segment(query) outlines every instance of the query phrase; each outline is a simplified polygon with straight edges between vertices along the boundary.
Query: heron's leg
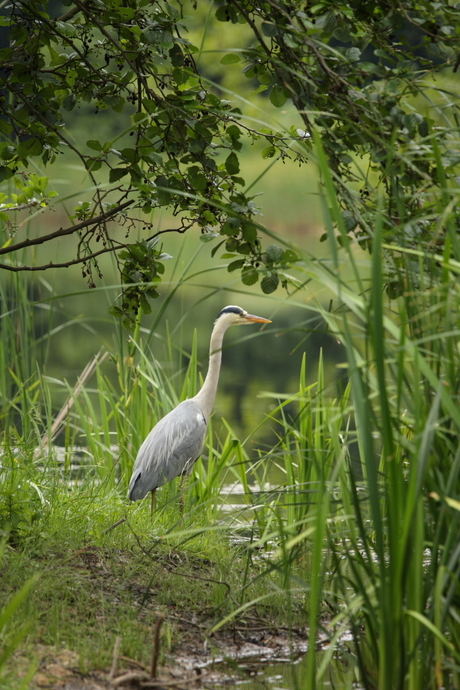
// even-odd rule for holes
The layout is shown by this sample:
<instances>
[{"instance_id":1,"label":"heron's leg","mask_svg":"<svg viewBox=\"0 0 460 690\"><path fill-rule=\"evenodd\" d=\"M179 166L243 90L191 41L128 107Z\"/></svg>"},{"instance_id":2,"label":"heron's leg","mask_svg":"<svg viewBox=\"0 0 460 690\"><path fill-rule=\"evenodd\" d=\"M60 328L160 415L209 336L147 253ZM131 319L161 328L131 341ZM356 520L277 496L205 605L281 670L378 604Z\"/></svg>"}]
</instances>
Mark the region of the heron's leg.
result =
<instances>
[{"instance_id":1,"label":"heron's leg","mask_svg":"<svg viewBox=\"0 0 460 690\"><path fill-rule=\"evenodd\" d=\"M152 518L155 510L155 497L156 489L153 489L151 492L151 516Z\"/></svg>"},{"instance_id":2,"label":"heron's leg","mask_svg":"<svg viewBox=\"0 0 460 690\"><path fill-rule=\"evenodd\" d=\"M185 511L185 493L187 478L187 474L183 473L181 476L180 480L179 503L179 507L181 516L183 516Z\"/></svg>"}]
</instances>

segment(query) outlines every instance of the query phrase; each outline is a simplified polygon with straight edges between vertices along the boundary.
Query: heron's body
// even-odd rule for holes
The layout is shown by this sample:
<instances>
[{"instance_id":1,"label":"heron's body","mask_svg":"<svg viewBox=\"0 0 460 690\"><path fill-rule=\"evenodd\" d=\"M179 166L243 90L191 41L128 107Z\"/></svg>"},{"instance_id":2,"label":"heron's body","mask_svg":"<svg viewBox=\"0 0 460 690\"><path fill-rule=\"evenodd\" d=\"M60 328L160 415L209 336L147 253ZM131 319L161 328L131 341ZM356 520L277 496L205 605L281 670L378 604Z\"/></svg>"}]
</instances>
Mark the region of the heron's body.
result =
<instances>
[{"instance_id":1,"label":"heron's body","mask_svg":"<svg viewBox=\"0 0 460 690\"><path fill-rule=\"evenodd\" d=\"M147 493L159 487L178 476L187 473L201 454L205 438L207 426L207 421L194 399L189 399L184 401L159 421L144 441L138 453L130 485L130 500L139 500L145 497Z\"/></svg>"},{"instance_id":2,"label":"heron's body","mask_svg":"<svg viewBox=\"0 0 460 690\"><path fill-rule=\"evenodd\" d=\"M268 319L249 315L239 307L230 306L223 309L216 320L211 337L209 366L206 378L202 388L196 396L182 402L158 422L141 445L135 463L129 487L129 496L132 501L143 499L149 492L153 492L160 486L180 475L187 474L201 454L205 439L208 421L214 405L221 363L223 335L229 326L247 323L268 323Z\"/></svg>"}]
</instances>

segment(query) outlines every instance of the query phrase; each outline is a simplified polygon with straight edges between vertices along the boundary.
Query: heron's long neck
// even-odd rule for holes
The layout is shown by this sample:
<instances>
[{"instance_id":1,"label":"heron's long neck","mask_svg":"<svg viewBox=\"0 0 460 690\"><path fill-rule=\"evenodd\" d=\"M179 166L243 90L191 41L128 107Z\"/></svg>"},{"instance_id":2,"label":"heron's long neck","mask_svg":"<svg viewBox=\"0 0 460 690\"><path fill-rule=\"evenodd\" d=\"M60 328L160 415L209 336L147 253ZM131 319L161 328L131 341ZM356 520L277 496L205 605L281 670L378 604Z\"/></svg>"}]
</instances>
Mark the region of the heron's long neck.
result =
<instances>
[{"instance_id":1,"label":"heron's long neck","mask_svg":"<svg viewBox=\"0 0 460 690\"><path fill-rule=\"evenodd\" d=\"M224 323L217 321L212 332L210 344L210 351L208 371L202 388L195 397L201 406L207 422L212 411L216 394L222 358L222 347L223 337L228 325Z\"/></svg>"}]
</instances>

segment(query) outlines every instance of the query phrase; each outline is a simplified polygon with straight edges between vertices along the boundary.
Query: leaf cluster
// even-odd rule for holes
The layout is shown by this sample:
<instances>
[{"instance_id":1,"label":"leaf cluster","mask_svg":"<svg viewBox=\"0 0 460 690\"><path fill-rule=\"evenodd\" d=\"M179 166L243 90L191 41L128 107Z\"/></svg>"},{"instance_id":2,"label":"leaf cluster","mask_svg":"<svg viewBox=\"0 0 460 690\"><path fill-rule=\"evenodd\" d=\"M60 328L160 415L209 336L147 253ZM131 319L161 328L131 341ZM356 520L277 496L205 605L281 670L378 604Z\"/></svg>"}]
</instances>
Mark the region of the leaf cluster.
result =
<instances>
[{"instance_id":1,"label":"leaf cluster","mask_svg":"<svg viewBox=\"0 0 460 690\"><path fill-rule=\"evenodd\" d=\"M440 200L448 187L457 187L455 179L458 174L458 96L447 91L437 92L429 77L448 68L456 72L460 62L460 4L452 3L403 1L398 3L367 0L306 2L274 1L257 3L252 0L225 0L215 14L221 22L245 23L251 27L256 42L242 53L245 61L244 74L258 84L257 91L266 91L272 104L281 108L290 98L303 120L304 132L297 130L308 157L311 138L316 131L320 135L342 211L342 242L344 232L358 238L363 247L372 250L373 227L377 208L383 203L385 238L404 246L442 243L447 229L442 227L440 238L432 236L439 231ZM286 143L274 139L263 153L264 158L282 153ZM391 289L395 295L399 287L394 283ZM440 161L445 175L438 174Z\"/></svg>"},{"instance_id":2,"label":"leaf cluster","mask_svg":"<svg viewBox=\"0 0 460 690\"><path fill-rule=\"evenodd\" d=\"M200 49L189 41L183 5L143 0L76 0L64 15L52 16L53 3L12 0L0 22L8 28L9 46L0 50L0 181L30 179L30 169L38 161L45 166L69 149L81 160L95 189L92 199L77 208L71 226L36 239L36 245L70 233L79 236L77 257L62 265L80 263L91 287L99 253L117 253L123 283L131 287L119 310L132 316L159 292L141 283L159 282L161 258L148 244L117 241L109 223L116 220L129 230L139 222L148 233L153 211L167 207L178 224L168 231L183 232L197 224L205 241L220 237L232 261L228 270L239 270L246 286L261 280L262 291L270 292L291 281L282 271L297 258L262 246L255 202L246 191L239 156L244 140L265 139L262 158L295 157L301 164L313 157L311 135L319 132L333 177L345 232L354 235L366 249L372 250L373 221L378 204L383 202L384 237L406 246L432 241L440 193L454 183L458 161L458 107L452 100L450 113L437 116L427 94L432 85L426 78L450 65L458 68L460 12L458 4L408 0L397 3L366 0L312 2L224 0L214 14L219 23L247 24L255 40L220 60L226 70L243 60L243 73L279 109L290 98L302 119L302 129L294 125L287 134L247 126L242 112L210 85L195 58ZM129 120L124 145L98 138L97 116L109 109ZM66 130L73 112L82 107L93 108L94 130L86 145L78 145ZM35 267L8 262L0 265L7 270L35 270L53 265ZM24 246L10 242L0 250L2 254L12 254ZM425 98L426 107L421 113L415 104L418 97ZM39 200L45 208L50 203L50 195Z\"/></svg>"},{"instance_id":3,"label":"leaf cluster","mask_svg":"<svg viewBox=\"0 0 460 690\"><path fill-rule=\"evenodd\" d=\"M123 245L115 240L107 225L109 218L124 222L121 211L128 208L149 216L155 208L167 207L178 220L176 231L183 232L196 223L204 232L225 227L231 221L250 222L255 209L242 190L246 182L239 176L240 129L235 123L242 113L205 87L193 58L198 49L182 36L185 30L180 9L165 2L154 4L140 0L127 4L112 0L108 2L78 2L62 17L53 17L34 2L12 2L10 16L2 21L9 26L9 47L0 51L0 81L2 85L0 131L4 139L0 144L0 180L24 175L37 157L43 165L54 162L59 154L70 148L82 161L96 189L92 200L75 208L75 232L85 223L78 259L93 286L92 270L98 266L93 241L103 240L105 251L117 251L123 282L132 286L120 309L135 313L141 303L146 309L146 298L158 296L156 290L141 288L141 280L157 280L160 274L158 256L146 249L148 244ZM77 146L65 130L69 112L85 104L94 108L93 117L106 110L130 115L130 145L117 148L114 142L97 139L97 122L92 136L83 147ZM252 244L240 237L246 251L254 252L257 233ZM145 251L140 271L133 254ZM108 204L108 196L115 194L118 202ZM102 189L100 179L107 182Z\"/></svg>"}]
</instances>

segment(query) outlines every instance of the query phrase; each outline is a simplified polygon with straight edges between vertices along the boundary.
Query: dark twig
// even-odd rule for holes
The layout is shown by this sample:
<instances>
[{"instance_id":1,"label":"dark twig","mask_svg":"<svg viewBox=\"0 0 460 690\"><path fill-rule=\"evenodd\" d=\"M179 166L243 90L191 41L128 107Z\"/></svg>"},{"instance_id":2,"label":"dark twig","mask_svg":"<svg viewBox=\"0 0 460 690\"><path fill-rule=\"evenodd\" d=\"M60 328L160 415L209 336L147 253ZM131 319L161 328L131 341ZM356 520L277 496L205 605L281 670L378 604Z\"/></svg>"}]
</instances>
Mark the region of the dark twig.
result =
<instances>
[{"instance_id":1,"label":"dark twig","mask_svg":"<svg viewBox=\"0 0 460 690\"><path fill-rule=\"evenodd\" d=\"M154 633L151 669L151 676L154 680L156 678L158 661L160 648L159 638L160 634L160 630L165 618L164 614L159 613L155 624Z\"/></svg>"},{"instance_id":2,"label":"dark twig","mask_svg":"<svg viewBox=\"0 0 460 690\"><path fill-rule=\"evenodd\" d=\"M29 266L31 265L20 265L0 263L0 269L4 269L13 272L17 272L26 271L30 272L47 270L53 268L67 268L71 266L87 262L102 254L115 252L119 249L124 248L125 245L121 245L117 247L111 246L103 249L67 262L58 263L50 262L48 264ZM113 239L109 241L113 243Z\"/></svg>"},{"instance_id":3,"label":"dark twig","mask_svg":"<svg viewBox=\"0 0 460 690\"><path fill-rule=\"evenodd\" d=\"M190 579L199 580L225 586L229 594L231 593L231 586L225 581L212 578L195 575L190 574L181 572L168 567L165 563L161 563L162 566L170 572L180 576L185 577Z\"/></svg>"},{"instance_id":4,"label":"dark twig","mask_svg":"<svg viewBox=\"0 0 460 690\"><path fill-rule=\"evenodd\" d=\"M81 11L82 7L74 7L71 9L63 15L61 15L58 19L58 21L65 22L69 21L70 20L77 14ZM88 5L90 0L82 0L82 1L81 5L84 6Z\"/></svg>"},{"instance_id":5,"label":"dark twig","mask_svg":"<svg viewBox=\"0 0 460 690\"><path fill-rule=\"evenodd\" d=\"M127 521L127 518L122 518L110 526L102 532L102 535L104 535L108 533L120 525Z\"/></svg>"}]
</instances>

